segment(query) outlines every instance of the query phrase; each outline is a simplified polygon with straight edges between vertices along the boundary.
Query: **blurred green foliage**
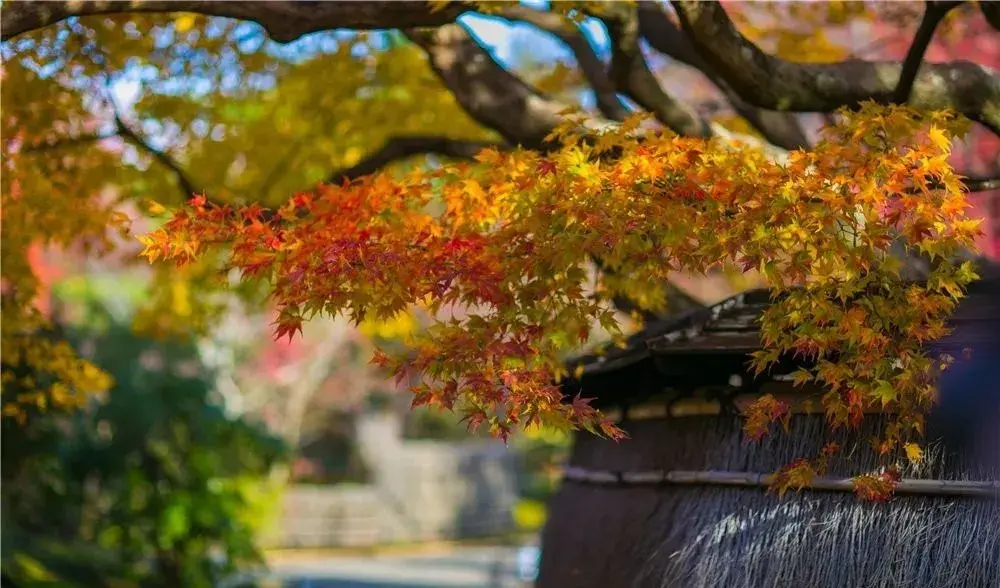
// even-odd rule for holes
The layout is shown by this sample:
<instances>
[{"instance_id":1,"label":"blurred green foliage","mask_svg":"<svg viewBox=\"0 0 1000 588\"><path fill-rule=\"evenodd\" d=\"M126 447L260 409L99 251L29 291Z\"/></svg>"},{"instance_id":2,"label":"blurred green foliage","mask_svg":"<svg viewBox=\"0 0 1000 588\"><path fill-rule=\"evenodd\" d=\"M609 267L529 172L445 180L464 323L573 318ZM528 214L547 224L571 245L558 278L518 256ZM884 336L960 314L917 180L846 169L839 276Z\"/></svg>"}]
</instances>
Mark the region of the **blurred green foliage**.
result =
<instances>
[{"instance_id":1,"label":"blurred green foliage","mask_svg":"<svg viewBox=\"0 0 1000 588\"><path fill-rule=\"evenodd\" d=\"M57 332L114 377L116 383L105 400L73 414L52 411L32 416L24 427L9 419L2 420L2 462L3 586L79 586L210 587L240 568L262 562L254 540L271 496L266 490L266 475L287 453L281 441L254 424L230 418L212 393L212 375L201 365L191 342L154 341L134 335L127 316L113 310L106 293L87 288L74 294L72 318Z\"/></svg>"},{"instance_id":2,"label":"blurred green foliage","mask_svg":"<svg viewBox=\"0 0 1000 588\"><path fill-rule=\"evenodd\" d=\"M532 532L538 531L546 521L547 504L556 493L560 478L560 471L568 456L571 443L570 435L565 432L547 428L532 428L515 439L516 449L520 457L520 468L523 473L520 489L520 500L515 506L513 515L515 523L520 530Z\"/></svg>"}]
</instances>

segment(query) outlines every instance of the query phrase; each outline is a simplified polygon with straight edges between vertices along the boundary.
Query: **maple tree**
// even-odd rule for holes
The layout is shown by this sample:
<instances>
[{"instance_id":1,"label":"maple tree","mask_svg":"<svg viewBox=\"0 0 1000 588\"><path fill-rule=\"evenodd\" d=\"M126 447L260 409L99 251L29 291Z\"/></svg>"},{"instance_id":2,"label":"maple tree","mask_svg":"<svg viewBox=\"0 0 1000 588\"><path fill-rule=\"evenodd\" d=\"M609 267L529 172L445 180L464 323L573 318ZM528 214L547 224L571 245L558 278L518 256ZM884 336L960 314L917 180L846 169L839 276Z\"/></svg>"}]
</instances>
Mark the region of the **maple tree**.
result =
<instances>
[{"instance_id":1,"label":"maple tree","mask_svg":"<svg viewBox=\"0 0 1000 588\"><path fill-rule=\"evenodd\" d=\"M99 250L113 248L106 228L128 225L118 201L140 200L159 226L142 236L145 258L157 262L157 287L146 326L158 330L212 324L212 295L234 272L264 288L278 310L275 335L292 337L316 314L388 320L419 305L437 320L410 338L407 353L375 358L403 380L419 379L413 403L448 407L503 437L528 424L581 427L616 438L622 433L581 397L565 403L557 384L567 355L588 342L595 324L619 337L622 328L612 300L649 315L668 311L671 277L678 272L759 272L779 297L761 321L764 349L753 358L760 370L787 352L811 359L796 380L825 384L824 406L832 426L851 426L871 407L895 414L881 449L908 453L931 405L938 359L927 356L922 345L945 334L947 317L976 273L974 263L959 258L978 238L980 222L967 216L967 191L996 187L996 179L965 179L951 165L953 142L975 124L979 133L1000 133L1000 76L987 66L964 61L924 62L936 29L957 14L989 23L980 33L996 35L996 5L928 2L902 60L853 61L842 37L852 22L899 19L877 3L783 4L761 8L741 3L554 3L545 10L509 2L217 3L5 2L4 7L4 362L31 366L46 377L21 376L16 397L4 390L4 412L16 415L27 405L71 405L108 384L98 370L55 341L32 336L46 322L34 303L38 282L23 253L36 241L64 245L84 239ZM533 78L559 92L544 94L497 60L457 17L469 11L531 24L565 43L576 63ZM704 75L740 119L711 120L655 76L643 43ZM757 438L788 409L766 396L750 410L747 433ZM126 81L145 89L129 113L110 87ZM582 27L585 18L607 31L607 64ZM930 264L924 281L910 281L898 251ZM594 109L571 109L576 87L593 94ZM811 132L797 113L823 113L823 132ZM170 320L180 298L185 321ZM337 80L319 92L314 80ZM397 28L400 33L345 32Z\"/></svg>"}]
</instances>

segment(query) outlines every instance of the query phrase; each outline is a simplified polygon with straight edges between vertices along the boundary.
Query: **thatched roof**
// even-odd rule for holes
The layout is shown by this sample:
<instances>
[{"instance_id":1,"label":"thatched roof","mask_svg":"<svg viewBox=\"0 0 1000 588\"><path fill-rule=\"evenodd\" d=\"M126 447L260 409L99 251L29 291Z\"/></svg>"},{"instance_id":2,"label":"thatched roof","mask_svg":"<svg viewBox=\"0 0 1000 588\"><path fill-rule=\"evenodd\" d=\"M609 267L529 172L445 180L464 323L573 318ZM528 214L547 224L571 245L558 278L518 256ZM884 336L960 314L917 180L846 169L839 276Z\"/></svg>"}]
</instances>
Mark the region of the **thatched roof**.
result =
<instances>
[{"instance_id":1,"label":"thatched roof","mask_svg":"<svg viewBox=\"0 0 1000 588\"><path fill-rule=\"evenodd\" d=\"M582 375L568 379L561 384L569 397L577 394L594 399L593 406L631 404L651 395L659 394L666 385L677 390L730 386L733 376L738 376L743 383L759 386L768 381L779 381L799 365L790 358L784 359L767 374L755 378L749 369L749 354L761 348L759 318L771 302L771 295L765 288L746 291L705 308L692 310L653 322L627 339L624 348L608 347L599 352L577 358L568 362L571 375L582 367ZM958 355L965 347L994 346L1000 338L1000 266L990 263L979 266L983 278L968 286L967 295L951 318L952 335L934 344L933 349Z\"/></svg>"},{"instance_id":2,"label":"thatched roof","mask_svg":"<svg viewBox=\"0 0 1000 588\"><path fill-rule=\"evenodd\" d=\"M565 480L551 504L544 534L539 588L763 588L780 587L841 588L848 585L875 588L996 588L1000 583L1000 501L976 496L898 495L885 505L862 502L849 492L807 490L780 498L757 487L714 484L596 484ZM876 468L881 459L868 442L884 423L879 415L868 416L860 431L842 430L831 435L822 415L795 415L788 432L767 437L760 443L748 444L741 433L742 421L739 416L703 416L632 421L624 425L631 438L618 444L587 435L578 435L569 466L588 471L690 471L771 472L798 457L817 454L829 439L839 443L842 449L830 463L829 476L849 476ZM981 462L971 463L933 443L920 466L903 465L903 478L911 480L996 480L996 470Z\"/></svg>"},{"instance_id":3,"label":"thatched roof","mask_svg":"<svg viewBox=\"0 0 1000 588\"><path fill-rule=\"evenodd\" d=\"M944 437L930 437L924 462L917 466L902 462L902 477L917 490L878 505L863 502L842 488L813 489L779 499L752 483L721 483L688 479L692 473L720 472L734 479L772 472L800 457L817 455L829 440L841 447L829 465L828 475L841 479L871 471L885 461L869 443L887 423L883 414L867 414L860 429L831 431L821 414L794 414L788 430L748 445L742 431L742 417L723 411L679 415L670 409L653 416L638 416L634 405L659 406L667 388L666 404L692 393L732 394L734 388L753 391L763 383L786 385L779 376L796 368L783 363L754 382L748 371L748 354L760 347L757 320L770 301L767 291L753 290L702 309L654 323L629 339L626 348L583 357L569 365L584 367L582 377L564 382L565 392L594 398L596 406L634 408L621 424L630 438L618 443L578 433L568 470L581 475L567 477L549 508L538 587L543 588L688 588L841 587L1000 588L1000 502L979 492L920 492L920 488L946 484L995 488L1000 472L1000 453L984 454L959 448ZM970 345L975 349L971 367L946 371L941 387L946 419L970 430L993 434L988 446L995 448L1000 425L1000 272L986 266L951 319L953 333L934 347L952 353Z\"/></svg>"}]
</instances>

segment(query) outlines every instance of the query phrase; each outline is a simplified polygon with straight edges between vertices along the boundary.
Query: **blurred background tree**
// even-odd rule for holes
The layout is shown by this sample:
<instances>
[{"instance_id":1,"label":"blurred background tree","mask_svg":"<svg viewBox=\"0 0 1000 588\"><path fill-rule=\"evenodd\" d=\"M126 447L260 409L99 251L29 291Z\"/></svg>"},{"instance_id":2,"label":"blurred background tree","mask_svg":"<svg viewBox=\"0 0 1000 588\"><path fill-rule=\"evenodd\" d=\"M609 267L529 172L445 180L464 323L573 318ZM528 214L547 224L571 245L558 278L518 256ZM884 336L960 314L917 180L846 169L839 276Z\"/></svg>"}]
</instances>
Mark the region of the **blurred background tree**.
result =
<instances>
[{"instance_id":1,"label":"blurred background tree","mask_svg":"<svg viewBox=\"0 0 1000 588\"><path fill-rule=\"evenodd\" d=\"M128 320L131 311L121 298L109 296L109 286L121 288L122 281L100 284L77 280L64 284L57 296L60 317L54 321L65 338L89 360L103 367L116 382L101 402L92 402L76 413L38 412L21 427L12 416L2 419L4 572L14 586L211 586L238 569L261 562L253 540L269 497L265 475L287 454L283 441L256 424L228 416L213 388L213 374L203 366L193 345L173 341L157 341L135 335Z\"/></svg>"}]
</instances>

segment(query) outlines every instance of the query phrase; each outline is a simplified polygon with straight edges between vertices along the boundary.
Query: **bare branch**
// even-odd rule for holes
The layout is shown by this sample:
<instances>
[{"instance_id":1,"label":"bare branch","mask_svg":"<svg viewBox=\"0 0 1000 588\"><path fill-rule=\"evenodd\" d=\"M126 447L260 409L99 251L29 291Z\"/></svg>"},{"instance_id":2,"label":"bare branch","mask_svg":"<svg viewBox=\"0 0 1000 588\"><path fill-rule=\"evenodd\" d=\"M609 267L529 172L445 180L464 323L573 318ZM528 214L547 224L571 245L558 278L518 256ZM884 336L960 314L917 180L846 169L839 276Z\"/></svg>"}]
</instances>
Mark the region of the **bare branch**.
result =
<instances>
[{"instance_id":1,"label":"bare branch","mask_svg":"<svg viewBox=\"0 0 1000 588\"><path fill-rule=\"evenodd\" d=\"M162 165L168 168L175 176L185 199L199 192L184 170L164 151L156 149L141 137L122 120L117 110L114 111L114 118L118 131L118 135L139 149L146 152Z\"/></svg>"},{"instance_id":2,"label":"bare branch","mask_svg":"<svg viewBox=\"0 0 1000 588\"><path fill-rule=\"evenodd\" d=\"M464 27L456 24L448 24L433 30L423 29L404 31L408 38L426 51L432 68L451 91L464 110L479 123L498 132L511 144L533 149L546 149L552 147L547 140L548 135L565 120L563 114L569 108L560 102L543 97L517 76L513 75L494 60L487 50L480 46ZM609 121L594 120L592 125L596 128L613 124Z\"/></svg>"},{"instance_id":3,"label":"bare branch","mask_svg":"<svg viewBox=\"0 0 1000 588\"><path fill-rule=\"evenodd\" d=\"M712 134L709 125L687 106L667 94L648 67L639 45L639 26L636 10L625 4L615 5L614 18L605 16L604 21L611 37L613 50L612 57L611 74L616 85L638 104L655 115L658 120L679 134L698 137L707 137Z\"/></svg>"},{"instance_id":4,"label":"bare branch","mask_svg":"<svg viewBox=\"0 0 1000 588\"><path fill-rule=\"evenodd\" d=\"M542 96L519 78L505 69L460 25L452 24L432 30L418 30L406 31L407 36L424 49L428 56L432 67L468 114L482 124L500 133L510 144L543 151L559 147L546 140L549 134L567 120L564 114L572 109L561 102ZM719 125L711 125L712 134L761 148L768 156L779 160L787 156L787 152L754 137L728 131ZM597 132L615 127L617 123L606 119L592 117L583 119L581 124L584 130Z\"/></svg>"},{"instance_id":5,"label":"bare branch","mask_svg":"<svg viewBox=\"0 0 1000 588\"><path fill-rule=\"evenodd\" d=\"M654 49L700 71L721 90L733 109L761 133L770 143L789 150L809 147L809 142L795 114L760 109L746 102L719 76L699 54L687 35L678 26L673 23L660 5L653 2L641 2L638 4L640 33Z\"/></svg>"},{"instance_id":6,"label":"bare branch","mask_svg":"<svg viewBox=\"0 0 1000 588\"><path fill-rule=\"evenodd\" d=\"M589 41L577 25L563 15L551 12L543 12L518 4L504 10L503 15L507 19L526 22L557 37L571 49L586 79L594 91L598 108L603 115L612 120L621 121L628 117L630 111L619 98L616 87L609 78L605 69L605 64L599 59Z\"/></svg>"},{"instance_id":7,"label":"bare branch","mask_svg":"<svg viewBox=\"0 0 1000 588\"><path fill-rule=\"evenodd\" d=\"M390 138L381 148L353 166L333 173L327 180L331 183L339 183L345 180L351 180L374 173L389 163L412 156L423 154L434 154L459 159L473 159L478 152L489 147L505 148L505 145L491 142L453 139L440 136L399 136Z\"/></svg>"},{"instance_id":8,"label":"bare branch","mask_svg":"<svg viewBox=\"0 0 1000 588\"><path fill-rule=\"evenodd\" d=\"M865 100L889 102L903 74L900 62L873 62L852 60L831 64L803 64L788 61L766 54L738 32L719 3L677 0L674 4L682 24L701 54L741 97L759 107L790 111L830 111L843 106L854 106ZM953 109L985 125L1000 136L1000 74L990 68L966 61L945 64L924 64L914 81L908 104L921 109Z\"/></svg>"},{"instance_id":9,"label":"bare branch","mask_svg":"<svg viewBox=\"0 0 1000 588\"><path fill-rule=\"evenodd\" d=\"M275 42L288 43L310 33L340 28L353 29L388 29L439 25L451 22L467 9L461 2L452 3L437 11L432 11L430 4L423 0L331 1L263 1L225 2L206 0L84 0L49 1L5 0L0 20L0 39L5 41L24 33L44 27L74 16L138 12L155 13L186 12L251 21L260 24Z\"/></svg>"},{"instance_id":10,"label":"bare branch","mask_svg":"<svg viewBox=\"0 0 1000 588\"><path fill-rule=\"evenodd\" d=\"M962 181L968 192L984 192L996 190L1000 190L1000 177L979 177L977 178L968 178Z\"/></svg>"},{"instance_id":11,"label":"bare branch","mask_svg":"<svg viewBox=\"0 0 1000 588\"><path fill-rule=\"evenodd\" d=\"M962 4L962 0L954 1L944 1L927 0L924 14L912 43L903 62L900 78L893 95L893 101L897 104L904 104L908 101L917 74L923 61L927 49L939 24L952 9Z\"/></svg>"}]
</instances>

